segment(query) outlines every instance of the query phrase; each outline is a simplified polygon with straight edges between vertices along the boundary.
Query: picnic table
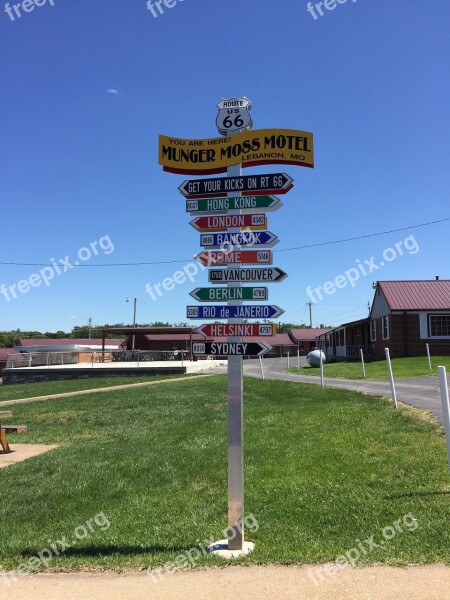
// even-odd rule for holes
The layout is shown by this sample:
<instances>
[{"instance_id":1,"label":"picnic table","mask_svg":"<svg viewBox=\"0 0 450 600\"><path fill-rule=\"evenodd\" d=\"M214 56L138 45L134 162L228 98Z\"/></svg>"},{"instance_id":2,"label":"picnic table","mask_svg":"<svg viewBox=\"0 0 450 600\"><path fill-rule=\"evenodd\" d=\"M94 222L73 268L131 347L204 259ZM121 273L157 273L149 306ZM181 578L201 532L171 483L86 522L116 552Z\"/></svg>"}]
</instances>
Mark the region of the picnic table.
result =
<instances>
[{"instance_id":1,"label":"picnic table","mask_svg":"<svg viewBox=\"0 0 450 600\"><path fill-rule=\"evenodd\" d=\"M11 450L7 440L7 434L14 433L23 433L27 431L27 426L23 425L0 425L0 443L2 447L4 454L11 453ZM12 411L0 411L0 420L12 417Z\"/></svg>"}]
</instances>

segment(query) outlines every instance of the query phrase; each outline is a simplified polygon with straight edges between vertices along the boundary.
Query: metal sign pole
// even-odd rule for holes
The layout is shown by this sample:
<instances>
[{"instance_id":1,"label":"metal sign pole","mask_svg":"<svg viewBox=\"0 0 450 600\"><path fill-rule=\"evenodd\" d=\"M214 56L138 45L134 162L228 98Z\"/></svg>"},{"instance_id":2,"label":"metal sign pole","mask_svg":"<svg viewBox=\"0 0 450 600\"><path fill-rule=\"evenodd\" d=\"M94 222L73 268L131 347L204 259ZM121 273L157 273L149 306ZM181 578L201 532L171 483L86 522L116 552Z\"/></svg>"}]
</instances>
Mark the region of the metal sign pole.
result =
<instances>
[{"instance_id":1,"label":"metal sign pole","mask_svg":"<svg viewBox=\"0 0 450 600\"><path fill-rule=\"evenodd\" d=\"M259 357L261 372L262 380L264 380L265 379L263 365L262 358L261 356Z\"/></svg>"},{"instance_id":2,"label":"metal sign pole","mask_svg":"<svg viewBox=\"0 0 450 600\"><path fill-rule=\"evenodd\" d=\"M397 409L398 405L397 400L396 391L391 361L389 348L385 348L385 353L387 364L390 383L393 403L394 404L394 408Z\"/></svg>"},{"instance_id":3,"label":"metal sign pole","mask_svg":"<svg viewBox=\"0 0 450 600\"><path fill-rule=\"evenodd\" d=\"M447 444L448 458L449 470L450 468L450 411L449 394L447 381L446 368L445 366L439 366L438 369L440 385L441 398L442 402L443 414L443 418Z\"/></svg>"},{"instance_id":4,"label":"metal sign pole","mask_svg":"<svg viewBox=\"0 0 450 600\"><path fill-rule=\"evenodd\" d=\"M362 365L363 378L366 378L366 373L364 356L364 352L362 348L360 350L361 365Z\"/></svg>"},{"instance_id":5,"label":"metal sign pole","mask_svg":"<svg viewBox=\"0 0 450 600\"><path fill-rule=\"evenodd\" d=\"M430 374L432 374L432 369L431 358L429 345L427 342L426 347L428 363L428 366Z\"/></svg>"},{"instance_id":6,"label":"metal sign pole","mask_svg":"<svg viewBox=\"0 0 450 600\"><path fill-rule=\"evenodd\" d=\"M228 356L228 363L228 550L242 550L244 545L243 519L244 515L244 479L243 456L243 356ZM241 164L228 168L227 176L241 176ZM228 319L228 324L243 323L242 319ZM242 342L242 338L229 337L227 342ZM242 287L242 284L228 284L228 287ZM241 214L240 210L229 211L229 214ZM242 305L242 301L235 301L227 304ZM228 269L236 267L228 265ZM230 196L237 196L233 192Z\"/></svg>"},{"instance_id":7,"label":"metal sign pole","mask_svg":"<svg viewBox=\"0 0 450 600\"><path fill-rule=\"evenodd\" d=\"M324 389L324 375L323 358L323 354L322 350L319 350L320 354L320 376L321 388Z\"/></svg>"}]
</instances>

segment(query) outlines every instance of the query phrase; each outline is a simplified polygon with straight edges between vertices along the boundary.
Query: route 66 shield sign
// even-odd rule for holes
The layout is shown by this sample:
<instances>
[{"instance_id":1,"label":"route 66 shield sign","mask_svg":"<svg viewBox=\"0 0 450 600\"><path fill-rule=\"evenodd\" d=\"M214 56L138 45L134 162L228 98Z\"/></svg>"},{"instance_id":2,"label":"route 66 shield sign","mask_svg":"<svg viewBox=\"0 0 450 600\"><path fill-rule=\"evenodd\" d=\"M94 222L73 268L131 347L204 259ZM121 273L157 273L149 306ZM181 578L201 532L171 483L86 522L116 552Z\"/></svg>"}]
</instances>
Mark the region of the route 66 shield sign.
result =
<instances>
[{"instance_id":1,"label":"route 66 shield sign","mask_svg":"<svg viewBox=\"0 0 450 600\"><path fill-rule=\"evenodd\" d=\"M245 97L240 98L222 99L217 105L219 111L216 120L217 127L220 134L226 136L251 129L253 125L252 119L250 114L251 102Z\"/></svg>"}]
</instances>

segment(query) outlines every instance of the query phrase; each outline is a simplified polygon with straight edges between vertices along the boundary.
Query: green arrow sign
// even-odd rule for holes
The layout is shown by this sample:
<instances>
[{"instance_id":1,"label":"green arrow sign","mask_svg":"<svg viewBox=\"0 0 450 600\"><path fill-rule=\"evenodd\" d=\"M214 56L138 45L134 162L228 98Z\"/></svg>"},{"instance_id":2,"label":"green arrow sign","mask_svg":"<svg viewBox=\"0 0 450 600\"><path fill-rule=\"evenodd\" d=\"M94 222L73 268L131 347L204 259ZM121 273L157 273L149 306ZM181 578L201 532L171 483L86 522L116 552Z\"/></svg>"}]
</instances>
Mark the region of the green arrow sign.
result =
<instances>
[{"instance_id":1,"label":"green arrow sign","mask_svg":"<svg viewBox=\"0 0 450 600\"><path fill-rule=\"evenodd\" d=\"M215 287L213 288L197 288L190 293L191 296L198 301L203 302L212 302L229 301L248 300L252 301L259 300L263 301L268 299L268 288L264 287L223 287L219 288Z\"/></svg>"},{"instance_id":2,"label":"green arrow sign","mask_svg":"<svg viewBox=\"0 0 450 600\"><path fill-rule=\"evenodd\" d=\"M247 196L245 197L229 197L189 200L186 201L186 212L198 214L199 213L209 214L212 212L225 212L229 210L241 210L246 212L250 212L256 209L264 209L269 212L277 210L282 206L282 202L274 196Z\"/></svg>"}]
</instances>

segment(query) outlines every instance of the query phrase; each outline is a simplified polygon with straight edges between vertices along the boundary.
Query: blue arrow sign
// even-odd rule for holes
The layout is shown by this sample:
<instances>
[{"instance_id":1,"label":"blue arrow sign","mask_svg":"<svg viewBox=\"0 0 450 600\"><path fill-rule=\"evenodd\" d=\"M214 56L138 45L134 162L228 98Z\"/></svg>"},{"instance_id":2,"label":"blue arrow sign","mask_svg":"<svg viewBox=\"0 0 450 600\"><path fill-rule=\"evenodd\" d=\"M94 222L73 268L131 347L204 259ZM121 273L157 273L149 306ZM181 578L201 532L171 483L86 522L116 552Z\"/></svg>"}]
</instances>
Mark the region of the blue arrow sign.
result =
<instances>
[{"instance_id":1,"label":"blue arrow sign","mask_svg":"<svg viewBox=\"0 0 450 600\"><path fill-rule=\"evenodd\" d=\"M235 318L252 319L273 319L282 315L285 311L279 307L274 305L263 305L229 306L225 305L209 306L187 306L187 318L192 319L200 319L204 320L211 319L231 319Z\"/></svg>"},{"instance_id":2,"label":"blue arrow sign","mask_svg":"<svg viewBox=\"0 0 450 600\"><path fill-rule=\"evenodd\" d=\"M200 240L200 245L204 247L213 248L247 247L253 247L260 246L269 247L273 246L279 242L279 239L272 233L268 231L245 231L237 233L218 233L202 234Z\"/></svg>"}]
</instances>

